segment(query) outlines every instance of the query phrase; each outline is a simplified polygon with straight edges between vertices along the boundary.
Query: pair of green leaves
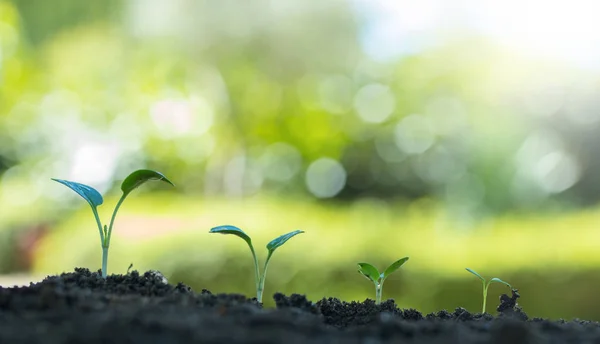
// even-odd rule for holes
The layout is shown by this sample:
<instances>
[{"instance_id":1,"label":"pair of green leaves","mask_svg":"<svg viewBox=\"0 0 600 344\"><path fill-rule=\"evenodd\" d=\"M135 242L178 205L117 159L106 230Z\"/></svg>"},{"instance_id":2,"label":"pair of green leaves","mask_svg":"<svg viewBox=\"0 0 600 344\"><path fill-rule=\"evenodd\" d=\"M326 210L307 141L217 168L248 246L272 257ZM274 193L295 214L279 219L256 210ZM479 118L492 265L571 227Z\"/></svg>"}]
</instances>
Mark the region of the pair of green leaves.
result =
<instances>
[{"instance_id":1,"label":"pair of green leaves","mask_svg":"<svg viewBox=\"0 0 600 344\"><path fill-rule=\"evenodd\" d=\"M491 283L494 282L505 284L507 286L512 289L512 286L508 283L498 278L492 278L488 281L486 281L483 277L473 270L469 268L466 268L466 270L477 277L481 280L483 289L482 288L483 295L482 314L486 314L486 309L487 297L488 289Z\"/></svg>"},{"instance_id":2,"label":"pair of green leaves","mask_svg":"<svg viewBox=\"0 0 600 344\"><path fill-rule=\"evenodd\" d=\"M473 270L469 268L466 268L466 270L474 275L480 279L485 286L489 286L492 282L496 282L504 284L511 288L513 287L508 283L498 278L492 278L488 281L486 283L486 280L479 274Z\"/></svg>"},{"instance_id":3,"label":"pair of green leaves","mask_svg":"<svg viewBox=\"0 0 600 344\"><path fill-rule=\"evenodd\" d=\"M125 178L121 185L121 189L123 193L116 205L113 211L109 226L102 225L98 214L97 207L103 204L104 200L101 194L93 188L84 184L65 180L51 178L53 180L66 186L78 194L88 202L92 210L98 227L102 250L102 275L105 279L107 275L108 251L113 227L116 215L121 205L129 194L135 189L147 181L152 180L161 180L173 186L175 185L162 174L151 170L144 169L135 171Z\"/></svg>"},{"instance_id":4,"label":"pair of green leaves","mask_svg":"<svg viewBox=\"0 0 600 344\"><path fill-rule=\"evenodd\" d=\"M358 263L359 268L358 272L365 276L368 279L375 283L382 283L390 275L401 267L405 263L409 260L409 257L405 257L396 261L386 268L384 272L380 273L374 266L368 263Z\"/></svg>"},{"instance_id":5,"label":"pair of green leaves","mask_svg":"<svg viewBox=\"0 0 600 344\"><path fill-rule=\"evenodd\" d=\"M269 242L266 247L268 252L263 269L262 274L260 273L258 261L251 239L244 231L237 227L229 225L223 225L211 229L209 233L231 234L241 238L246 242L250 249L252 254L255 267L255 273L257 296L258 302L262 302L262 298L263 294L266 277L266 274L269 262L275 250L284 244L293 237L304 232L300 230L296 230L278 237Z\"/></svg>"},{"instance_id":6,"label":"pair of green leaves","mask_svg":"<svg viewBox=\"0 0 600 344\"><path fill-rule=\"evenodd\" d=\"M251 239L244 231L237 227L229 225L222 225L224 226L213 227L208 233L232 234L241 238L253 249L253 247ZM270 255L279 247L293 237L298 234L305 233L301 230L296 230L289 233L280 236L274 239L268 243L266 247Z\"/></svg>"},{"instance_id":7,"label":"pair of green leaves","mask_svg":"<svg viewBox=\"0 0 600 344\"><path fill-rule=\"evenodd\" d=\"M135 189L147 181L152 180L161 180L173 186L175 185L162 174L153 170L141 169L132 173L122 182L121 187L123 194L123 198L125 197ZM78 194L88 202L93 209L103 204L104 201L102 196L98 191L91 187L80 183L59 179L51 178L53 180L66 186Z\"/></svg>"}]
</instances>

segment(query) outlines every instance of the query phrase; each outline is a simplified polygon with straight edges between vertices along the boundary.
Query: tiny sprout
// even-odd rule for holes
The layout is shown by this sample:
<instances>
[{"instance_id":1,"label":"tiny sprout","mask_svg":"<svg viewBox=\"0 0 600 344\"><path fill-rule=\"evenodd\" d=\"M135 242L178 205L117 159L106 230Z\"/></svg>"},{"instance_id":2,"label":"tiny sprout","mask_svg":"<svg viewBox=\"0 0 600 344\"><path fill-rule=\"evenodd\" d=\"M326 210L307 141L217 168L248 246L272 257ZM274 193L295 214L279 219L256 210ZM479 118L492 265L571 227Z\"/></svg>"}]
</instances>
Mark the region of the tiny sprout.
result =
<instances>
[{"instance_id":1,"label":"tiny sprout","mask_svg":"<svg viewBox=\"0 0 600 344\"><path fill-rule=\"evenodd\" d=\"M471 273L477 277L482 281L483 287L483 301L482 314L485 314L486 310L486 306L487 294L489 286L492 282L496 282L505 284L506 285L510 288L512 289L512 286L508 283L498 278L493 278L486 282L486 281L483 277L473 270L469 268L466 268L467 271Z\"/></svg>"},{"instance_id":2,"label":"tiny sprout","mask_svg":"<svg viewBox=\"0 0 600 344\"><path fill-rule=\"evenodd\" d=\"M407 260L408 262L409 257L405 257L398 260L385 269L384 273L380 273L373 265L366 263L358 263L358 272L374 283L376 290L376 304L380 304L381 302L383 284L386 278L391 274L401 267Z\"/></svg>"},{"instance_id":3,"label":"tiny sprout","mask_svg":"<svg viewBox=\"0 0 600 344\"><path fill-rule=\"evenodd\" d=\"M144 183L149 180L161 180L174 186L172 182L167 179L162 173L150 170L143 169L132 172L121 184L121 189L123 193L114 210L112 216L109 226L102 225L97 211L97 207L103 204L103 198L99 192L90 186L70 181L51 178L53 180L66 186L78 194L88 202L94 214L99 231L102 250L102 277L106 278L107 274L108 252L114 221L117 213L121 205L130 192Z\"/></svg>"},{"instance_id":4,"label":"tiny sprout","mask_svg":"<svg viewBox=\"0 0 600 344\"><path fill-rule=\"evenodd\" d=\"M266 246L268 253L264 266L262 275L260 275L258 260L250 238L247 234L237 227L229 225L225 225L221 226L215 227L208 232L210 233L233 234L243 239L248 245L253 256L255 268L255 276L257 295L257 301L262 303L262 298L268 264L271 257L275 250L295 235L303 233L305 232L301 230L296 230L278 237L269 242Z\"/></svg>"}]
</instances>

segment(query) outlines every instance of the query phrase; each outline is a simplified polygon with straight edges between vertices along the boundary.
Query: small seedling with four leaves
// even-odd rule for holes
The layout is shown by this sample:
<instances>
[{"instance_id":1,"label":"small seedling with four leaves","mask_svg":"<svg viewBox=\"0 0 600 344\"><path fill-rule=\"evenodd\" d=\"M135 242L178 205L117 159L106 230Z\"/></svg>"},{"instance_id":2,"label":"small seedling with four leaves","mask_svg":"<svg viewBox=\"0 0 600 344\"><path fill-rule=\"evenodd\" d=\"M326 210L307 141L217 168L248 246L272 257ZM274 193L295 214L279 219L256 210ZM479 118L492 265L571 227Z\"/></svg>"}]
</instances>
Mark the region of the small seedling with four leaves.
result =
<instances>
[{"instance_id":1,"label":"small seedling with four leaves","mask_svg":"<svg viewBox=\"0 0 600 344\"><path fill-rule=\"evenodd\" d=\"M505 284L506 285L510 288L512 289L512 286L508 283L498 278L492 278L488 281L486 283L486 281L483 277L473 270L469 268L466 268L467 271L471 273L477 277L482 281L483 287L483 301L482 314L485 314L486 310L486 306L487 294L489 286L492 282L496 282Z\"/></svg>"},{"instance_id":2,"label":"small seedling with four leaves","mask_svg":"<svg viewBox=\"0 0 600 344\"><path fill-rule=\"evenodd\" d=\"M134 172L127 176L120 186L123 193L114 210L112 216L108 229L106 225L103 226L98 216L97 207L103 204L103 198L98 191L91 187L83 184L70 181L51 178L53 180L66 186L78 194L87 201L92 209L99 230L102 250L102 277L106 278L107 274L108 253L114 221L118 210L125 199L132 191L144 183L149 180L161 180L174 186L162 173L150 170L142 169Z\"/></svg>"},{"instance_id":3,"label":"small seedling with four leaves","mask_svg":"<svg viewBox=\"0 0 600 344\"><path fill-rule=\"evenodd\" d=\"M262 298L268 264L271 257L275 250L295 235L303 233L305 232L301 230L296 230L280 236L269 242L266 246L268 253L264 266L262 274L260 274L258 260L250 238L248 235L239 228L229 225L225 225L221 226L215 227L208 232L210 233L233 234L243 239L248 245L254 258L256 284L257 296L257 301L262 303Z\"/></svg>"},{"instance_id":4,"label":"small seedling with four leaves","mask_svg":"<svg viewBox=\"0 0 600 344\"><path fill-rule=\"evenodd\" d=\"M380 304L381 302L383 284L386 278L391 274L401 267L410 257L404 257L391 264L383 273L379 273L379 272L373 265L366 263L358 263L358 272L374 283L376 290L376 304Z\"/></svg>"}]
</instances>

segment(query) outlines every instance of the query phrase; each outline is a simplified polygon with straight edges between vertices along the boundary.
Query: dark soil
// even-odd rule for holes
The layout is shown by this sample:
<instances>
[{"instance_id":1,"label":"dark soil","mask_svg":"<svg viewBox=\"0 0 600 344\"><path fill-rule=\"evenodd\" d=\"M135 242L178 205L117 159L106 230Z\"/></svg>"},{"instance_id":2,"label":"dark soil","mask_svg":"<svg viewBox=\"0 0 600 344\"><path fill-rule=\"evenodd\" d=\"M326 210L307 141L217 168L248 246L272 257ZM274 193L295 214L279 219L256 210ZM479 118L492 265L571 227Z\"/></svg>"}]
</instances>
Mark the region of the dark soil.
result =
<instances>
[{"instance_id":1,"label":"dark soil","mask_svg":"<svg viewBox=\"0 0 600 344\"><path fill-rule=\"evenodd\" d=\"M600 343L600 327L598 323L585 321L548 321L541 319L529 319L516 303L519 294L514 290L512 296L502 295L498 316L473 314L461 308L424 315L413 309L399 309L391 299L377 305L371 300L347 303L334 298L323 299L315 303L298 294L288 296L278 293L274 295L276 309L265 309L253 299L234 294L213 294L207 290L197 293L183 284L171 285L158 272L147 272L141 275L135 271L125 275L111 275L105 280L86 269L76 269L74 273L47 277L44 281L25 287L0 288L0 343L279 343L445 343Z\"/></svg>"}]
</instances>

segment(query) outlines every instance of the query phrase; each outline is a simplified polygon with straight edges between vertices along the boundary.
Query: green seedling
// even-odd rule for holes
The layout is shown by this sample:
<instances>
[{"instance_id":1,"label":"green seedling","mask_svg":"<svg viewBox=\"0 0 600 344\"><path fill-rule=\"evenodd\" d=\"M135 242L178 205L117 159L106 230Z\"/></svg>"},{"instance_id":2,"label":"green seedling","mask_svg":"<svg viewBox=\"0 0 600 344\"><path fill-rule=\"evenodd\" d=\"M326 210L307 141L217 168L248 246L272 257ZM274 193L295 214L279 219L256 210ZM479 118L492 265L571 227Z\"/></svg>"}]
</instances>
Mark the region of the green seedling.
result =
<instances>
[{"instance_id":1,"label":"green seedling","mask_svg":"<svg viewBox=\"0 0 600 344\"><path fill-rule=\"evenodd\" d=\"M380 304L381 302L383 284L386 278L402 266L405 262L409 260L409 257L405 257L396 261L386 268L384 272L380 273L373 265L366 263L358 263L358 272L374 283L376 291L376 304Z\"/></svg>"},{"instance_id":2,"label":"green seedling","mask_svg":"<svg viewBox=\"0 0 600 344\"><path fill-rule=\"evenodd\" d=\"M469 268L466 268L467 271L471 273L477 277L482 281L483 287L483 301L482 314L486 314L486 306L487 294L489 286L492 282L496 282L504 284L508 286L508 287L512 289L512 286L508 283L498 278L493 278L486 282L486 281L483 277L473 270Z\"/></svg>"},{"instance_id":3,"label":"green seedling","mask_svg":"<svg viewBox=\"0 0 600 344\"><path fill-rule=\"evenodd\" d=\"M266 276L267 269L269 261L275 250L297 234L305 233L301 230L296 230L278 237L269 242L266 246L268 253L264 266L262 274L260 274L258 260L250 237L243 231L235 226L227 225L211 228L209 233L232 234L242 238L248 245L253 256L255 268L255 276L257 295L257 301L262 303L262 298Z\"/></svg>"},{"instance_id":4,"label":"green seedling","mask_svg":"<svg viewBox=\"0 0 600 344\"><path fill-rule=\"evenodd\" d=\"M103 204L103 198L99 192L90 186L70 181L51 178L53 180L66 186L78 194L88 202L94 214L99 231L102 250L102 277L106 279L107 273L108 253L113 226L116 215L121 205L127 196L135 189L147 181L152 180L161 180L174 186L175 185L162 174L151 170L142 169L134 172L127 176L120 186L123 193L114 210L112 216L108 229L106 225L103 226L98 215L97 207Z\"/></svg>"}]
</instances>

